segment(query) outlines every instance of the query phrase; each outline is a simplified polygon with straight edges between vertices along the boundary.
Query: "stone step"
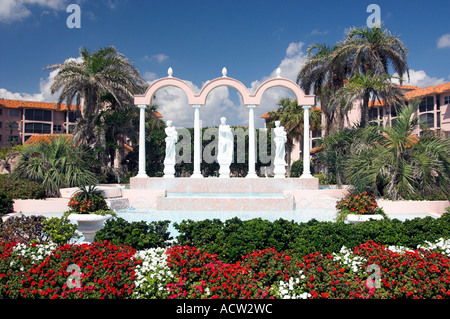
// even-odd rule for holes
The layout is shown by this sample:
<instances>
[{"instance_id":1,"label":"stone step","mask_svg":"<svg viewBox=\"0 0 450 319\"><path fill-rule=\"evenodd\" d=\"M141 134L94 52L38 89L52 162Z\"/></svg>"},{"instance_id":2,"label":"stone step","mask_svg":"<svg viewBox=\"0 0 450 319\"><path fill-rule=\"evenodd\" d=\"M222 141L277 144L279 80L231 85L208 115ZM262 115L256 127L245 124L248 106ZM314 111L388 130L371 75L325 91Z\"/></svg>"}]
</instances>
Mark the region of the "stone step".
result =
<instances>
[{"instance_id":1,"label":"stone step","mask_svg":"<svg viewBox=\"0 0 450 319\"><path fill-rule=\"evenodd\" d=\"M294 200L292 196L284 196L269 198L239 197L240 198L228 197L195 197L195 195L192 197L159 197L156 201L156 210L167 211L292 211L294 208Z\"/></svg>"}]
</instances>

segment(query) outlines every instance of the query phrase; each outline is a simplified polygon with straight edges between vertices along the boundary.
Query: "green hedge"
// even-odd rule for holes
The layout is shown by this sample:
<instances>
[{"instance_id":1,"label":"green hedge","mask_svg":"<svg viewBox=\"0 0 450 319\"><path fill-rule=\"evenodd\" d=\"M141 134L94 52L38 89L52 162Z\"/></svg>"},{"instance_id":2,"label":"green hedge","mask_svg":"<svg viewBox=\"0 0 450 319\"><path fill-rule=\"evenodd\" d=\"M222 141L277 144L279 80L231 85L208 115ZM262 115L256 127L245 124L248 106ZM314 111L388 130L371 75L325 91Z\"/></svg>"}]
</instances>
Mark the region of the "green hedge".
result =
<instances>
[{"instance_id":1,"label":"green hedge","mask_svg":"<svg viewBox=\"0 0 450 319\"><path fill-rule=\"evenodd\" d=\"M20 179L13 179L8 175L4 174L0 176L0 191L6 192L11 198L16 199L41 199L45 198L45 189L41 184L37 182Z\"/></svg>"},{"instance_id":2,"label":"green hedge","mask_svg":"<svg viewBox=\"0 0 450 319\"><path fill-rule=\"evenodd\" d=\"M318 251L325 253L338 252L343 246L350 247L355 247L370 240L387 245L395 245L415 248L426 241L432 241L442 238L450 238L450 213L446 213L440 218L436 219L432 217L419 218L403 221L396 219L387 219L379 221L369 221L357 225L332 222L322 222L313 220L303 223L279 219L272 222L259 218L243 221L237 218L230 219L223 222L217 219L197 221L187 220L173 224L179 233L178 244L194 246L208 252L217 254L225 262L234 262L247 253L257 249L274 248L278 251L292 250L294 255L301 256Z\"/></svg>"},{"instance_id":3,"label":"green hedge","mask_svg":"<svg viewBox=\"0 0 450 319\"><path fill-rule=\"evenodd\" d=\"M98 242L106 240L115 245L124 245L132 247L137 250L143 250L151 248L163 247L167 246L167 242L172 239L168 231L168 227L171 221L155 221L147 223L145 221L129 222L122 218L118 217L114 217L106 221L104 228L97 232L94 241Z\"/></svg>"}]
</instances>

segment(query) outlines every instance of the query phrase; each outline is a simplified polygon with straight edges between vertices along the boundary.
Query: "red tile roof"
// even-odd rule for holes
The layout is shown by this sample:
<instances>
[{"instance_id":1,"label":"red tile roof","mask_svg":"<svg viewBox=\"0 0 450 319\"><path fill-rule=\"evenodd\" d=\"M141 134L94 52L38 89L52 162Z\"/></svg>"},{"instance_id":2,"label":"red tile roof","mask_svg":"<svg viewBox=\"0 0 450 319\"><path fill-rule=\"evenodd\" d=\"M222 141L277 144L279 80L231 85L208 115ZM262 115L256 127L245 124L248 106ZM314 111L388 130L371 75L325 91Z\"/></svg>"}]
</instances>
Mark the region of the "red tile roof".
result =
<instances>
[{"instance_id":1,"label":"red tile roof","mask_svg":"<svg viewBox=\"0 0 450 319\"><path fill-rule=\"evenodd\" d=\"M44 141L49 142L52 138L61 137L65 137L68 139L70 139L72 135L73 134L33 134L25 141L24 145L29 144L34 144L39 143Z\"/></svg>"},{"instance_id":2,"label":"red tile roof","mask_svg":"<svg viewBox=\"0 0 450 319\"><path fill-rule=\"evenodd\" d=\"M63 111L68 109L66 104L61 104L59 109L58 109L57 104L58 103L48 102L38 102L34 101L16 100L4 99L0 99L0 106L2 106L6 108L18 109L23 108L32 108L41 109L54 110L59 110ZM76 110L76 106L74 105L70 105L70 110L74 111Z\"/></svg>"},{"instance_id":3,"label":"red tile roof","mask_svg":"<svg viewBox=\"0 0 450 319\"><path fill-rule=\"evenodd\" d=\"M411 99L427 96L428 95L441 94L445 92L450 92L450 81L445 83L434 86L430 86L418 89L405 93L405 97L410 100Z\"/></svg>"}]
</instances>

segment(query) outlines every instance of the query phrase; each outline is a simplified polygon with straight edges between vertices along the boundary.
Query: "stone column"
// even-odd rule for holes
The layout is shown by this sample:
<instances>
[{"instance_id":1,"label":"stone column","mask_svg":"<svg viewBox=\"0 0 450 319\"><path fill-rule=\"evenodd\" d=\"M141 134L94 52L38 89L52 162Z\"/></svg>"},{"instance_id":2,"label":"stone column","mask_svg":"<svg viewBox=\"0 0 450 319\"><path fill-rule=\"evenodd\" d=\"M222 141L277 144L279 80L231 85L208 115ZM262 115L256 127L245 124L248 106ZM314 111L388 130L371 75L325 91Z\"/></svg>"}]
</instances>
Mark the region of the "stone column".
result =
<instances>
[{"instance_id":1,"label":"stone column","mask_svg":"<svg viewBox=\"0 0 450 319\"><path fill-rule=\"evenodd\" d=\"M249 111L249 153L248 157L249 161L248 172L246 178L255 178L259 177L256 174L255 168L256 158L256 141L255 134L254 115L254 111L255 105L248 105Z\"/></svg>"},{"instance_id":2,"label":"stone column","mask_svg":"<svg viewBox=\"0 0 450 319\"><path fill-rule=\"evenodd\" d=\"M136 177L139 178L144 178L148 177L145 170L145 162L146 158L145 149L145 140L146 142L145 135L145 111L147 107L146 105L138 105L138 106L140 110L140 120L139 141L139 169L138 173Z\"/></svg>"},{"instance_id":3,"label":"stone column","mask_svg":"<svg viewBox=\"0 0 450 319\"><path fill-rule=\"evenodd\" d=\"M202 178L201 169L201 130L200 123L199 110L201 107L201 105L193 105L194 109L194 170L192 175L190 176L193 178Z\"/></svg>"},{"instance_id":4,"label":"stone column","mask_svg":"<svg viewBox=\"0 0 450 319\"><path fill-rule=\"evenodd\" d=\"M309 110L312 106L305 105L304 107L303 105L304 115L304 125L303 156L303 173L300 178L313 178L310 171L310 135L309 114Z\"/></svg>"}]
</instances>

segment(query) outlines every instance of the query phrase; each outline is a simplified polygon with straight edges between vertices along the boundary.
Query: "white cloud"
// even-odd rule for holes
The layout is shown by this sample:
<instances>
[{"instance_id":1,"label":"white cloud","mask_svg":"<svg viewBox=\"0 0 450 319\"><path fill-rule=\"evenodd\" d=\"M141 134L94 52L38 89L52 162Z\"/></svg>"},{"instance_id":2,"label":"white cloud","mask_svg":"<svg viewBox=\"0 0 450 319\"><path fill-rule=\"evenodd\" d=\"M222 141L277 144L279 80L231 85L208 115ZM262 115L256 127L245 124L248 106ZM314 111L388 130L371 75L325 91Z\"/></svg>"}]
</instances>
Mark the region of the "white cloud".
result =
<instances>
[{"instance_id":1,"label":"white cloud","mask_svg":"<svg viewBox=\"0 0 450 319\"><path fill-rule=\"evenodd\" d=\"M162 54L157 54L153 56L157 61L158 63L162 63L163 62L169 58L170 57L166 55L161 53Z\"/></svg>"},{"instance_id":2,"label":"white cloud","mask_svg":"<svg viewBox=\"0 0 450 319\"><path fill-rule=\"evenodd\" d=\"M21 92L11 92L4 88L0 88L0 98L33 101L42 102L40 101L49 102L56 102L59 97L59 92L55 92L55 94L51 94L51 86L53 85L55 76L56 76L59 70L55 69L48 74L50 75L46 78L41 78L39 84L40 88L40 92L32 94ZM81 62L83 58L80 57L76 58L70 58L67 60L75 60Z\"/></svg>"},{"instance_id":3,"label":"white cloud","mask_svg":"<svg viewBox=\"0 0 450 319\"><path fill-rule=\"evenodd\" d=\"M225 87L218 87L211 92L207 98L207 102L200 110L200 116L203 126L215 126L220 124L219 120L221 116L225 116L229 125L248 125L248 108L243 105L240 97L236 90ZM182 90L174 87L165 87L156 92L156 99L153 100L158 106L159 112L163 115L165 120L173 120L174 126L183 127L193 127L194 110L189 105L186 96ZM265 81L276 76L276 68L280 68L282 77L295 81L298 73L300 69L307 59L306 54L303 50L304 42L292 43L287 47L285 58L266 76L258 80L253 81L248 91L252 93ZM255 110L255 123L256 127L263 127L264 121L259 117L266 112L277 109L277 103L281 98L293 95L290 91L284 88L275 87L268 90L264 93L261 103ZM194 84L186 80L196 94L208 82L202 83L201 87ZM231 95L235 93L239 96L238 100Z\"/></svg>"},{"instance_id":4,"label":"white cloud","mask_svg":"<svg viewBox=\"0 0 450 319\"><path fill-rule=\"evenodd\" d=\"M406 76L403 77L403 84L406 85L415 85L421 87L433 86L436 85L441 84L445 82L445 78L440 78L432 77L428 76L425 71L421 70L416 71L412 69L409 70L410 79L409 82ZM396 73L394 73L393 77L397 77L399 75ZM393 82L398 83L398 79Z\"/></svg>"},{"instance_id":5,"label":"white cloud","mask_svg":"<svg viewBox=\"0 0 450 319\"><path fill-rule=\"evenodd\" d=\"M449 33L442 35L437 41L437 47L440 48L450 47L450 33Z\"/></svg>"},{"instance_id":6,"label":"white cloud","mask_svg":"<svg viewBox=\"0 0 450 319\"><path fill-rule=\"evenodd\" d=\"M329 31L328 30L320 31L320 30L316 28L317 29L312 30L310 34L313 35L325 35L329 33Z\"/></svg>"},{"instance_id":7,"label":"white cloud","mask_svg":"<svg viewBox=\"0 0 450 319\"><path fill-rule=\"evenodd\" d=\"M2 0L0 3L0 22L7 23L12 23L10 22L21 20L30 16L32 12L28 9L29 5L37 5L47 9L60 10L65 9L67 4L68 0Z\"/></svg>"}]
</instances>

